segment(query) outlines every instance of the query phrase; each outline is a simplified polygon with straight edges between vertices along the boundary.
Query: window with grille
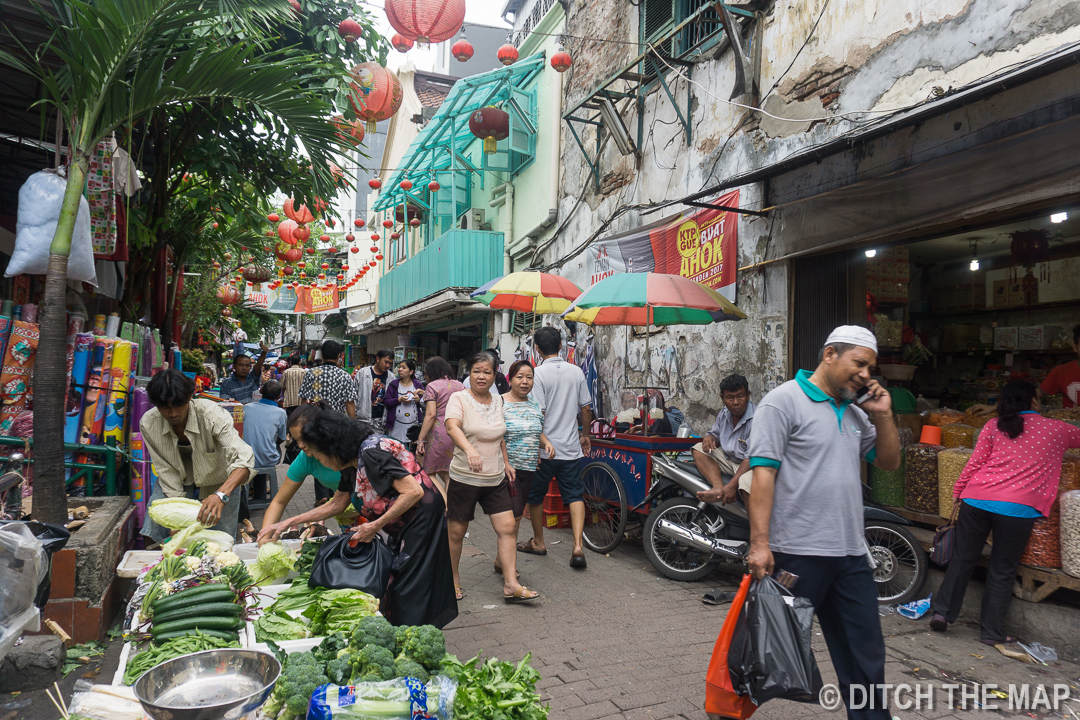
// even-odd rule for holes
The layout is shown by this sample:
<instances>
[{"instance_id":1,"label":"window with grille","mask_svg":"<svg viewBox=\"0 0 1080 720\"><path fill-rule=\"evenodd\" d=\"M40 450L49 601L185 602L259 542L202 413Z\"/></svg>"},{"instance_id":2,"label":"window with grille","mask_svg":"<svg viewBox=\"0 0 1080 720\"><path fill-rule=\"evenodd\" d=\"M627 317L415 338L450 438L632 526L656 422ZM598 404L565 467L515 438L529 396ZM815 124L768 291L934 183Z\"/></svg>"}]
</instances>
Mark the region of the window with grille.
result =
<instances>
[{"instance_id":1,"label":"window with grille","mask_svg":"<svg viewBox=\"0 0 1080 720\"><path fill-rule=\"evenodd\" d=\"M524 334L529 334L542 327L542 316L538 314L514 311L513 313L511 334L519 335Z\"/></svg>"},{"instance_id":2,"label":"window with grille","mask_svg":"<svg viewBox=\"0 0 1080 720\"><path fill-rule=\"evenodd\" d=\"M705 47L717 40L722 29L722 25L714 7L714 0L641 0L641 31L642 43L652 44L656 49L669 56L679 58ZM693 22L662 44L656 42L669 33L678 25L703 8L709 8ZM663 62L651 58L646 60L644 68L646 75L671 70Z\"/></svg>"}]
</instances>

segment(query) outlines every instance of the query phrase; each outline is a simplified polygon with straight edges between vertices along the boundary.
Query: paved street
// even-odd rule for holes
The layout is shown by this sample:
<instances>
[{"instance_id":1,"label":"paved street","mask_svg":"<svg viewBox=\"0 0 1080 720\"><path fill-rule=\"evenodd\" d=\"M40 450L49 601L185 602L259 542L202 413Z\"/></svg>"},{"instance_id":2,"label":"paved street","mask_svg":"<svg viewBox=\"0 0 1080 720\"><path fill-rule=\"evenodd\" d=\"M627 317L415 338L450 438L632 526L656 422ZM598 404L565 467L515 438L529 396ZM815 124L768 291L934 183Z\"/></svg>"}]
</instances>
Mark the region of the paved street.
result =
<instances>
[{"instance_id":1,"label":"paved street","mask_svg":"<svg viewBox=\"0 0 1080 720\"><path fill-rule=\"evenodd\" d=\"M583 572L569 569L570 531L548 532L549 556L518 555L522 582L544 594L538 607L508 606L501 601L501 578L491 570L496 538L487 522L474 522L462 562L463 599L460 617L447 628L448 647L464 659L481 650L507 660L518 660L527 650L533 652L533 663L543 675L542 692L551 709L549 720L591 720L600 718L704 720L704 678L712 648L726 612L725 606L707 606L699 599L706 590L721 586L734 588L738 575L716 572L703 582L684 584L658 577L639 546L626 542L608 557L588 553L589 569ZM1080 666L1065 661L1037 667L1012 660L978 642L978 628L963 625L944 635L929 632L924 621L914 622L892 615L882 619L887 641L886 683L932 683L939 687L949 683L1046 684L1069 683L1074 706L1080 714ZM843 717L818 706L775 700L760 708L754 718ZM950 708L943 690L930 710L893 711L902 718L972 717L971 713ZM836 682L821 635L815 636L815 649L825 683ZM999 710L994 717L1072 717L1064 707L1061 712L1018 713ZM1008 701L991 698L1005 708Z\"/></svg>"}]
</instances>

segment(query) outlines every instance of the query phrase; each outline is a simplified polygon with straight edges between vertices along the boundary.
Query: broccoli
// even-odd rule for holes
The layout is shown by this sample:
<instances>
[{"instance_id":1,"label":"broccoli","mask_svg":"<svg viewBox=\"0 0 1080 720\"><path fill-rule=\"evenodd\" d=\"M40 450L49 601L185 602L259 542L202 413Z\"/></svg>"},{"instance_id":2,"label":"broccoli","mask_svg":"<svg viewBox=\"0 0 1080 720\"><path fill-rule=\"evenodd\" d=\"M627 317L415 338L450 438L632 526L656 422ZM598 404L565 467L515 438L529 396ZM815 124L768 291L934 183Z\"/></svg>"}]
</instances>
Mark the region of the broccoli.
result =
<instances>
[{"instance_id":1,"label":"broccoli","mask_svg":"<svg viewBox=\"0 0 1080 720\"><path fill-rule=\"evenodd\" d=\"M445 638L441 630L430 625L409 628L409 632L405 633L405 639L398 655L399 659L409 659L418 663L429 671L438 669L446 653Z\"/></svg>"},{"instance_id":2,"label":"broccoli","mask_svg":"<svg viewBox=\"0 0 1080 720\"><path fill-rule=\"evenodd\" d=\"M395 640L396 642L394 652L399 655L403 650L404 646L411 634L413 627L411 626L399 626L395 628Z\"/></svg>"},{"instance_id":3,"label":"broccoli","mask_svg":"<svg viewBox=\"0 0 1080 720\"><path fill-rule=\"evenodd\" d=\"M329 680L320 663L310 653L295 653L286 658L283 670L270 699L263 711L267 717L276 718L284 711L286 718L306 714L311 695L321 686L327 684Z\"/></svg>"},{"instance_id":4,"label":"broccoli","mask_svg":"<svg viewBox=\"0 0 1080 720\"><path fill-rule=\"evenodd\" d=\"M383 647L393 654L397 650L395 629L385 618L378 616L369 616L361 619L357 624L352 635L352 647L361 649L369 645L375 645Z\"/></svg>"},{"instance_id":5,"label":"broccoli","mask_svg":"<svg viewBox=\"0 0 1080 720\"><path fill-rule=\"evenodd\" d=\"M336 685L343 686L348 685L351 678L351 657L347 654L330 660L327 664L326 673L332 683Z\"/></svg>"},{"instance_id":6,"label":"broccoli","mask_svg":"<svg viewBox=\"0 0 1080 720\"><path fill-rule=\"evenodd\" d=\"M430 675L424 667L415 661L408 659L399 657L394 664L395 677L411 677L416 679L425 684L429 681Z\"/></svg>"},{"instance_id":7,"label":"broccoli","mask_svg":"<svg viewBox=\"0 0 1080 720\"><path fill-rule=\"evenodd\" d=\"M338 657L349 645L349 639L343 632L336 632L326 637L313 651L315 658L324 662L328 662Z\"/></svg>"},{"instance_id":8,"label":"broccoli","mask_svg":"<svg viewBox=\"0 0 1080 720\"><path fill-rule=\"evenodd\" d=\"M377 682L394 678L394 657L391 651L380 645L367 645L353 656L351 684L358 682Z\"/></svg>"}]
</instances>

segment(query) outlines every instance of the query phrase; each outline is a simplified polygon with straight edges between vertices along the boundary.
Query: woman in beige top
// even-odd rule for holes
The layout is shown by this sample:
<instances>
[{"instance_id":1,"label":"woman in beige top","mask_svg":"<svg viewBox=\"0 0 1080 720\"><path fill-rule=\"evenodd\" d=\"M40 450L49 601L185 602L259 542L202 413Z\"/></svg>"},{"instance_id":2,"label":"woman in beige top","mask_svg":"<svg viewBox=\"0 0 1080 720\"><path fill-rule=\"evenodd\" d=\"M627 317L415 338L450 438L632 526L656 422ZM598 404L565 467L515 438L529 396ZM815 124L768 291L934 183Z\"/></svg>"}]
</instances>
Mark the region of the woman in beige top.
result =
<instances>
[{"instance_id":1,"label":"woman in beige top","mask_svg":"<svg viewBox=\"0 0 1080 720\"><path fill-rule=\"evenodd\" d=\"M448 401L445 418L446 429L455 446L453 458L450 464L446 503L451 560L457 599L462 599L459 570L462 544L478 503L490 519L497 536L496 569L502 571L504 579L504 600L509 603L533 602L540 595L518 583L516 568L516 537L510 481L514 478L514 470L508 461L504 438L506 429L503 413L503 398L490 392L495 380L495 360L490 354L481 352L471 358L468 364L470 388L453 394Z\"/></svg>"}]
</instances>

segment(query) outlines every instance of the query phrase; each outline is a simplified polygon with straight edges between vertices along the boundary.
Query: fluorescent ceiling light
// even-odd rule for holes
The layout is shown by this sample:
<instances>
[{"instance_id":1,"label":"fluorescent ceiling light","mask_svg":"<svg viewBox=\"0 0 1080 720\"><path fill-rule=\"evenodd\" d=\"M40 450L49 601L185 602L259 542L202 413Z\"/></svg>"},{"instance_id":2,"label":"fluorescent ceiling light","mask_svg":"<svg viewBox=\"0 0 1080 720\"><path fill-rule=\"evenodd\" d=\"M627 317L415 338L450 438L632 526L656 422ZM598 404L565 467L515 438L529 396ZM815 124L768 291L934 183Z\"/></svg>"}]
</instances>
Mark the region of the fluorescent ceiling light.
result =
<instances>
[{"instance_id":1,"label":"fluorescent ceiling light","mask_svg":"<svg viewBox=\"0 0 1080 720\"><path fill-rule=\"evenodd\" d=\"M876 249L867 249L865 252L865 256L868 258L872 258L876 257L877 251Z\"/></svg>"},{"instance_id":2,"label":"fluorescent ceiling light","mask_svg":"<svg viewBox=\"0 0 1080 720\"><path fill-rule=\"evenodd\" d=\"M1067 212L1061 212L1059 213L1055 213L1050 216L1050 221L1053 223L1058 224L1063 222L1069 218Z\"/></svg>"},{"instance_id":3,"label":"fluorescent ceiling light","mask_svg":"<svg viewBox=\"0 0 1080 720\"><path fill-rule=\"evenodd\" d=\"M636 154L636 150L627 129L611 99L606 96L599 98L599 108L603 125L608 131L615 142L621 154L626 155Z\"/></svg>"}]
</instances>

